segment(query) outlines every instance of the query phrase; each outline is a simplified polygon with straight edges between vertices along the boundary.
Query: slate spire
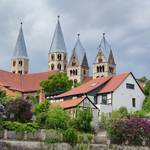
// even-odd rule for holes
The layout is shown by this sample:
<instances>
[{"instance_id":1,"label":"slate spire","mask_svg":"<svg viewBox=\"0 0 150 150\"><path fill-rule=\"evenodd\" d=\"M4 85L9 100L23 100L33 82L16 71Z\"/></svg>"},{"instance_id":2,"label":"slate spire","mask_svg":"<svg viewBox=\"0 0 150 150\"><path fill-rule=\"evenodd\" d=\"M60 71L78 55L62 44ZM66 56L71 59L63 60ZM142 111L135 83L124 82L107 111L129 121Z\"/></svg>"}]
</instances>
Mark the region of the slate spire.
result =
<instances>
[{"instance_id":1,"label":"slate spire","mask_svg":"<svg viewBox=\"0 0 150 150\"><path fill-rule=\"evenodd\" d=\"M109 63L115 65L115 62L112 50L110 50L108 61Z\"/></svg>"},{"instance_id":2,"label":"slate spire","mask_svg":"<svg viewBox=\"0 0 150 150\"><path fill-rule=\"evenodd\" d=\"M64 39L60 23L59 19L60 17L59 15L58 18L55 30L52 41L50 48L50 52L66 52L66 48Z\"/></svg>"},{"instance_id":3,"label":"slate spire","mask_svg":"<svg viewBox=\"0 0 150 150\"><path fill-rule=\"evenodd\" d=\"M27 53L26 46L24 38L22 26L22 21L21 23L19 33L15 47L13 55L12 59L13 58L23 58L28 59L28 54Z\"/></svg>"},{"instance_id":4,"label":"slate spire","mask_svg":"<svg viewBox=\"0 0 150 150\"><path fill-rule=\"evenodd\" d=\"M80 34L78 34L78 36L75 46L74 45L74 50L80 64L82 64L82 63L84 56L85 55L86 55L84 47L83 47L81 42L80 39Z\"/></svg>"}]
</instances>

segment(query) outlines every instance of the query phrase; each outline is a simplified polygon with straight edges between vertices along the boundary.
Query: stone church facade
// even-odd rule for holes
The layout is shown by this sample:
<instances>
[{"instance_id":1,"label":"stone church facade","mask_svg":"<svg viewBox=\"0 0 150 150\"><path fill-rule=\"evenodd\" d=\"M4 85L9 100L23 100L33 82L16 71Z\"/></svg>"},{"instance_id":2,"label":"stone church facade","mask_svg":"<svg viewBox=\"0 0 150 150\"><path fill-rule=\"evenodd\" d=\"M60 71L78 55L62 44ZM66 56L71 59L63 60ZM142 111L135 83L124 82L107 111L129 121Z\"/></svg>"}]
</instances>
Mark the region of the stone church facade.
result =
<instances>
[{"instance_id":1,"label":"stone church facade","mask_svg":"<svg viewBox=\"0 0 150 150\"><path fill-rule=\"evenodd\" d=\"M72 80L74 84L78 83L82 83L86 77L89 77L89 68L87 56L86 51L83 46L80 39L79 33L74 47L71 53L71 57L69 58L68 59L68 54L66 48L66 46L63 34L60 23L59 16L58 17L58 18L55 30L51 44L48 54L48 70L51 71L55 71L66 72L70 80ZM95 59L92 66L92 78L111 76L116 74L116 65L111 47L107 41L105 37L104 33L98 48L97 53L95 56ZM14 52L11 61L11 72L15 74L28 74L29 70L29 60L25 43L22 26L22 22L21 25Z\"/></svg>"}]
</instances>

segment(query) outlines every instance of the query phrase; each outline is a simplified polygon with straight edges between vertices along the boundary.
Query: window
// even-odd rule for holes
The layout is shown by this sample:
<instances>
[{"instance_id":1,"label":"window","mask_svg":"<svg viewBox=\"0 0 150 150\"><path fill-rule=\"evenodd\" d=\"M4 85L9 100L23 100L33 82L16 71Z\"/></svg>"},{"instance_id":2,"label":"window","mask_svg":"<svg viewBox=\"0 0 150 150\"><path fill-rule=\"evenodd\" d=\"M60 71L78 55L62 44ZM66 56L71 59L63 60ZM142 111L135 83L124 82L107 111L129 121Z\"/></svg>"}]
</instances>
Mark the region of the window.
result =
<instances>
[{"instance_id":1,"label":"window","mask_svg":"<svg viewBox=\"0 0 150 150\"><path fill-rule=\"evenodd\" d=\"M100 57L98 60L98 63L102 63L103 61Z\"/></svg>"},{"instance_id":2,"label":"window","mask_svg":"<svg viewBox=\"0 0 150 150\"><path fill-rule=\"evenodd\" d=\"M77 79L74 79L74 84L78 83L77 82Z\"/></svg>"},{"instance_id":3,"label":"window","mask_svg":"<svg viewBox=\"0 0 150 150\"><path fill-rule=\"evenodd\" d=\"M102 104L107 104L107 94L103 94L102 97Z\"/></svg>"},{"instance_id":4,"label":"window","mask_svg":"<svg viewBox=\"0 0 150 150\"><path fill-rule=\"evenodd\" d=\"M61 60L61 54L58 54L57 57L58 60Z\"/></svg>"},{"instance_id":5,"label":"window","mask_svg":"<svg viewBox=\"0 0 150 150\"><path fill-rule=\"evenodd\" d=\"M19 61L19 65L22 66L22 61Z\"/></svg>"},{"instance_id":6,"label":"window","mask_svg":"<svg viewBox=\"0 0 150 150\"><path fill-rule=\"evenodd\" d=\"M13 61L13 66L17 65L16 64L16 61Z\"/></svg>"},{"instance_id":7,"label":"window","mask_svg":"<svg viewBox=\"0 0 150 150\"><path fill-rule=\"evenodd\" d=\"M73 72L74 71L70 70L70 76L72 76Z\"/></svg>"},{"instance_id":8,"label":"window","mask_svg":"<svg viewBox=\"0 0 150 150\"><path fill-rule=\"evenodd\" d=\"M83 74L86 75L86 70L83 70Z\"/></svg>"},{"instance_id":9,"label":"window","mask_svg":"<svg viewBox=\"0 0 150 150\"><path fill-rule=\"evenodd\" d=\"M22 71L18 71L18 74L22 74Z\"/></svg>"},{"instance_id":10,"label":"window","mask_svg":"<svg viewBox=\"0 0 150 150\"><path fill-rule=\"evenodd\" d=\"M76 66L76 62L72 62L72 66Z\"/></svg>"},{"instance_id":11,"label":"window","mask_svg":"<svg viewBox=\"0 0 150 150\"><path fill-rule=\"evenodd\" d=\"M57 67L57 69L61 70L61 64L58 64Z\"/></svg>"},{"instance_id":12,"label":"window","mask_svg":"<svg viewBox=\"0 0 150 150\"><path fill-rule=\"evenodd\" d=\"M110 93L108 94L103 94L102 97L102 104L103 104L107 105L108 103L108 105L111 104L112 104L112 94Z\"/></svg>"},{"instance_id":13,"label":"window","mask_svg":"<svg viewBox=\"0 0 150 150\"><path fill-rule=\"evenodd\" d=\"M134 98L132 98L132 107L136 107L136 99Z\"/></svg>"},{"instance_id":14,"label":"window","mask_svg":"<svg viewBox=\"0 0 150 150\"><path fill-rule=\"evenodd\" d=\"M113 67L109 67L110 74L111 73L115 72L114 71L114 68Z\"/></svg>"},{"instance_id":15,"label":"window","mask_svg":"<svg viewBox=\"0 0 150 150\"><path fill-rule=\"evenodd\" d=\"M53 61L55 58L54 54L51 55L51 60Z\"/></svg>"},{"instance_id":16,"label":"window","mask_svg":"<svg viewBox=\"0 0 150 150\"><path fill-rule=\"evenodd\" d=\"M51 70L54 70L54 64L51 64Z\"/></svg>"},{"instance_id":17,"label":"window","mask_svg":"<svg viewBox=\"0 0 150 150\"><path fill-rule=\"evenodd\" d=\"M97 97L98 96L94 96L94 104L98 104Z\"/></svg>"},{"instance_id":18,"label":"window","mask_svg":"<svg viewBox=\"0 0 150 150\"><path fill-rule=\"evenodd\" d=\"M15 71L11 72L14 74L15 74Z\"/></svg>"},{"instance_id":19,"label":"window","mask_svg":"<svg viewBox=\"0 0 150 150\"><path fill-rule=\"evenodd\" d=\"M126 86L127 89L134 89L134 87L135 89L134 84L127 83Z\"/></svg>"}]
</instances>

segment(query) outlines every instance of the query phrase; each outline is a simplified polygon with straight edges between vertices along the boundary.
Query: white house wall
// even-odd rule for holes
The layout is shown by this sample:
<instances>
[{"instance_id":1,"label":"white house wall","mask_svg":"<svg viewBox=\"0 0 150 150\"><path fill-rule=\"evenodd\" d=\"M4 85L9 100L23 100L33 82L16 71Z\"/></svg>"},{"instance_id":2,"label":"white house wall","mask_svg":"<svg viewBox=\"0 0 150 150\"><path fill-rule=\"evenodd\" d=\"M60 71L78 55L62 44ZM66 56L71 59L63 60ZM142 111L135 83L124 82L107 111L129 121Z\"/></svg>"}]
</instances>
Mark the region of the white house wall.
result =
<instances>
[{"instance_id":1,"label":"white house wall","mask_svg":"<svg viewBox=\"0 0 150 150\"><path fill-rule=\"evenodd\" d=\"M140 88L131 74L130 74L120 86L115 90L113 94L113 98L112 102L113 110L117 109L123 106L124 107L126 107L129 111L133 111L140 110L142 107L143 102L145 97L143 93ZM135 88L133 89L127 89L126 87L126 83L129 83L134 84ZM135 98L136 102L136 107L132 107L132 98Z\"/></svg>"}]
</instances>

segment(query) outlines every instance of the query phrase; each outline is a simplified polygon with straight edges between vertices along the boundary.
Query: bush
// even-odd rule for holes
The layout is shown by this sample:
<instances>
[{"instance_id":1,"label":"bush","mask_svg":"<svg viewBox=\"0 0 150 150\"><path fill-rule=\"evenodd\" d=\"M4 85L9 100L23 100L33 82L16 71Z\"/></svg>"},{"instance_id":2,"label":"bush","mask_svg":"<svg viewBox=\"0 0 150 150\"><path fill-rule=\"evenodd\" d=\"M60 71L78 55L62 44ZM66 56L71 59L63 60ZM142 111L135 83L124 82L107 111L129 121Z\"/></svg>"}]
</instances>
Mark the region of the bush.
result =
<instances>
[{"instance_id":1,"label":"bush","mask_svg":"<svg viewBox=\"0 0 150 150\"><path fill-rule=\"evenodd\" d=\"M23 123L17 122L7 121L3 121L2 125L3 123L2 127L3 125L3 129L6 129L11 131L24 132L25 131L30 132L34 132L40 127L35 123Z\"/></svg>"},{"instance_id":2,"label":"bush","mask_svg":"<svg viewBox=\"0 0 150 150\"><path fill-rule=\"evenodd\" d=\"M49 104L48 100L44 100L44 101L40 103L35 105L34 112L36 115L37 115L43 112L47 112L49 109Z\"/></svg>"},{"instance_id":3,"label":"bush","mask_svg":"<svg viewBox=\"0 0 150 150\"><path fill-rule=\"evenodd\" d=\"M91 143L92 139L93 139L93 135L89 133L78 133L78 143Z\"/></svg>"},{"instance_id":4,"label":"bush","mask_svg":"<svg viewBox=\"0 0 150 150\"><path fill-rule=\"evenodd\" d=\"M80 129L79 130L87 132L87 131L91 131L91 126L92 116L93 118L92 114L92 110L89 108L85 108L83 109L79 108L78 110L77 108L77 116L75 120L75 125L76 129Z\"/></svg>"},{"instance_id":5,"label":"bush","mask_svg":"<svg viewBox=\"0 0 150 150\"><path fill-rule=\"evenodd\" d=\"M124 118L125 119L112 120L110 124L108 125L106 129L111 141L114 143L121 144L127 142L128 142L129 145L142 145L142 143L145 139L146 143L149 143L150 141L150 120L138 117L130 116L132 117Z\"/></svg>"},{"instance_id":6,"label":"bush","mask_svg":"<svg viewBox=\"0 0 150 150\"><path fill-rule=\"evenodd\" d=\"M36 121L40 126L41 128L45 128L46 126L46 121L48 118L48 112L43 112L39 114L36 116Z\"/></svg>"},{"instance_id":7,"label":"bush","mask_svg":"<svg viewBox=\"0 0 150 150\"><path fill-rule=\"evenodd\" d=\"M64 141L70 143L71 145L75 145L77 143L78 137L77 131L73 128L69 128L65 131L64 136Z\"/></svg>"},{"instance_id":8,"label":"bush","mask_svg":"<svg viewBox=\"0 0 150 150\"><path fill-rule=\"evenodd\" d=\"M68 127L68 123L69 117L65 111L60 107L50 107L50 110L48 112L48 118L46 120L46 128L51 129L66 129Z\"/></svg>"},{"instance_id":9,"label":"bush","mask_svg":"<svg viewBox=\"0 0 150 150\"><path fill-rule=\"evenodd\" d=\"M27 122L31 120L32 116L31 107L31 102L30 104L28 100L20 99L16 99L18 100L9 101L11 102L6 103L5 107L6 113L7 118L10 120L14 121Z\"/></svg>"}]
</instances>

